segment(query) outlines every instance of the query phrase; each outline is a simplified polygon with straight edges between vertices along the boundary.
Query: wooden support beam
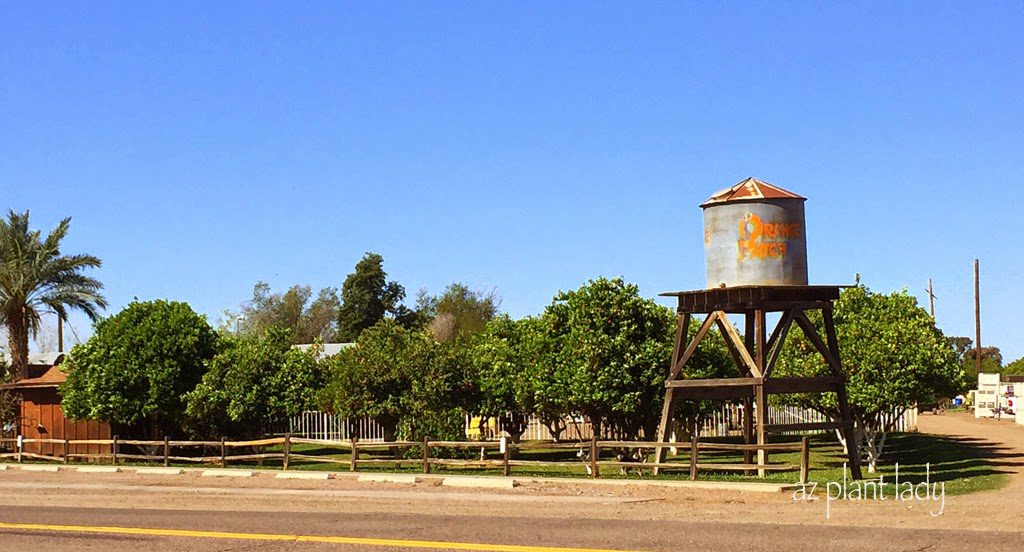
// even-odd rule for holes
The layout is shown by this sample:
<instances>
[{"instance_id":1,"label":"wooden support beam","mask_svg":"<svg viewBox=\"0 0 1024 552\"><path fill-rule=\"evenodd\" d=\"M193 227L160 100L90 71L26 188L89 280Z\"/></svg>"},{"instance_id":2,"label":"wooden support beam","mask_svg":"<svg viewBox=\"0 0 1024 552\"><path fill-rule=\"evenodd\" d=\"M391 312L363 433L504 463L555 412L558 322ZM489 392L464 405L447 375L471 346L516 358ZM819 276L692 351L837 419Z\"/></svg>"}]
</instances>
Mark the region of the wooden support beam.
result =
<instances>
[{"instance_id":1,"label":"wooden support beam","mask_svg":"<svg viewBox=\"0 0 1024 552\"><path fill-rule=\"evenodd\" d=\"M847 448L849 467L853 479L858 480L862 478L859 448L845 384L837 389L837 400L842 420L848 426L843 430ZM844 377L832 310L834 306L830 303L822 308L823 320L828 341L828 345L834 364L834 371L840 378Z\"/></svg>"},{"instance_id":2,"label":"wooden support beam","mask_svg":"<svg viewBox=\"0 0 1024 552\"><path fill-rule=\"evenodd\" d=\"M673 345L673 352L671 357L670 374L672 369L678 362L682 354L685 341L688 334L689 323L691 316L689 313L677 314L677 328L675 338Z\"/></svg>"},{"instance_id":3,"label":"wooden support beam","mask_svg":"<svg viewBox=\"0 0 1024 552\"><path fill-rule=\"evenodd\" d=\"M663 443L668 442L671 429L672 415L675 405L676 396L674 388L667 388L664 399L657 437L658 443ZM666 447L657 447L655 450L655 463L660 464L664 462L666 454ZM656 465L653 469L654 475L658 475L660 471L660 467Z\"/></svg>"},{"instance_id":4,"label":"wooden support beam","mask_svg":"<svg viewBox=\"0 0 1024 552\"><path fill-rule=\"evenodd\" d=\"M773 331L767 345L768 351L768 356L765 369L765 377L769 377L773 370L783 347L793 320L793 310L787 310L783 314Z\"/></svg>"},{"instance_id":5,"label":"wooden support beam","mask_svg":"<svg viewBox=\"0 0 1024 552\"><path fill-rule=\"evenodd\" d=\"M832 376L823 376L819 377L782 377L770 378L763 380L767 394L817 393L824 392L835 392L842 388L844 382L843 378Z\"/></svg>"},{"instance_id":6,"label":"wooden support beam","mask_svg":"<svg viewBox=\"0 0 1024 552\"><path fill-rule=\"evenodd\" d=\"M683 365L680 361L683 351L683 344L688 334L688 330L691 316L688 312L677 315L677 327L671 360L668 382L676 378L681 370ZM675 404L675 398L672 389L667 389L664 399L662 412L658 429L657 437L659 442L667 442L671 429L672 416ZM658 447L655 451L655 463L660 464L664 460L666 451L664 447ZM653 471L656 476L659 472L660 468L656 466ZM677 365L680 370L675 370Z\"/></svg>"},{"instance_id":7,"label":"wooden support beam","mask_svg":"<svg viewBox=\"0 0 1024 552\"><path fill-rule=\"evenodd\" d=\"M730 386L723 387L705 387L707 388L695 387L672 388L668 391L672 393L675 400L724 400L749 398L754 396L754 391L753 386L740 387Z\"/></svg>"},{"instance_id":8,"label":"wooden support beam","mask_svg":"<svg viewBox=\"0 0 1024 552\"><path fill-rule=\"evenodd\" d=\"M743 410L742 431L744 444L751 444L754 439L753 406L753 396L743 398ZM754 311L746 311L744 315L745 326L744 331L744 340L745 346L748 351L754 351L756 346L755 339ZM754 464L754 451L750 450L743 450L744 464ZM751 469L743 471L745 476L753 476L755 472Z\"/></svg>"},{"instance_id":9,"label":"wooden support beam","mask_svg":"<svg viewBox=\"0 0 1024 552\"><path fill-rule=\"evenodd\" d=\"M716 320L721 331L726 344L735 357L739 357L739 361L747 368L754 377L762 377L763 373L758 367L751 355L749 351L747 351L742 338L723 313L719 312Z\"/></svg>"},{"instance_id":10,"label":"wooden support beam","mask_svg":"<svg viewBox=\"0 0 1024 552\"><path fill-rule=\"evenodd\" d=\"M763 385L757 385L754 389L754 400L756 405L755 414L755 433L758 446L766 444L767 404L765 389ZM763 448L758 450L757 455L759 465L763 465L767 464L767 453ZM758 477L765 477L765 469L758 467Z\"/></svg>"},{"instance_id":11,"label":"wooden support beam","mask_svg":"<svg viewBox=\"0 0 1024 552\"><path fill-rule=\"evenodd\" d=\"M833 374L837 376L842 376L841 367L830 349L822 339L816 328L803 311L798 311L794 313L795 320L807 337L823 357Z\"/></svg>"},{"instance_id":12,"label":"wooden support beam","mask_svg":"<svg viewBox=\"0 0 1024 552\"><path fill-rule=\"evenodd\" d=\"M689 379L669 381L665 383L666 387L675 388L693 387L700 388L741 387L747 387L764 382L763 378L755 377L745 377L741 378L700 379Z\"/></svg>"},{"instance_id":13,"label":"wooden support beam","mask_svg":"<svg viewBox=\"0 0 1024 552\"><path fill-rule=\"evenodd\" d=\"M682 355L672 368L669 375L669 381L677 378L682 368L685 364L695 352L698 346L712 326L718 318L720 313L716 312L708 314L698 331L687 347Z\"/></svg>"}]
</instances>

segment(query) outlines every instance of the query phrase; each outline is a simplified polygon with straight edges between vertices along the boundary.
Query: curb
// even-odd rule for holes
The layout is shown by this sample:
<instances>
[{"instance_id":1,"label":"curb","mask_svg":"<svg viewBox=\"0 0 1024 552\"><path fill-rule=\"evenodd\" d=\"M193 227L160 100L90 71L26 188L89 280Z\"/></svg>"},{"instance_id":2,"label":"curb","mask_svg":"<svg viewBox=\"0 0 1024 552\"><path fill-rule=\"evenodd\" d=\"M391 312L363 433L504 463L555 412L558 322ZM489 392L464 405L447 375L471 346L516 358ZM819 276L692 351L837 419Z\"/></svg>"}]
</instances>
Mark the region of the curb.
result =
<instances>
[{"instance_id":1,"label":"curb","mask_svg":"<svg viewBox=\"0 0 1024 552\"><path fill-rule=\"evenodd\" d=\"M507 478L476 477L456 476L458 477L445 477L442 481L441 486L455 487L512 489L519 484L515 479Z\"/></svg>"},{"instance_id":2,"label":"curb","mask_svg":"<svg viewBox=\"0 0 1024 552\"><path fill-rule=\"evenodd\" d=\"M49 465L36 464L32 465L22 465L18 468L23 471L48 472L56 472L60 471L59 466L53 465Z\"/></svg>"},{"instance_id":3,"label":"curb","mask_svg":"<svg viewBox=\"0 0 1024 552\"><path fill-rule=\"evenodd\" d=\"M325 480L329 479L331 474L327 472L299 471L282 471L275 474L275 479L292 479L315 480Z\"/></svg>"},{"instance_id":4,"label":"curb","mask_svg":"<svg viewBox=\"0 0 1024 552\"><path fill-rule=\"evenodd\" d=\"M414 475L398 474L363 474L358 476L357 482L376 482L410 484L415 484L421 481L421 478Z\"/></svg>"},{"instance_id":5,"label":"curb","mask_svg":"<svg viewBox=\"0 0 1024 552\"><path fill-rule=\"evenodd\" d=\"M79 473L117 473L122 471L121 467L111 466L81 466L77 467L75 471Z\"/></svg>"},{"instance_id":6,"label":"curb","mask_svg":"<svg viewBox=\"0 0 1024 552\"><path fill-rule=\"evenodd\" d=\"M134 469L134 473L141 475L180 475L184 473L184 470L180 468L158 467L139 467Z\"/></svg>"},{"instance_id":7,"label":"curb","mask_svg":"<svg viewBox=\"0 0 1024 552\"><path fill-rule=\"evenodd\" d=\"M223 468L221 469L207 469L202 471L201 476L204 477L252 477L255 472L248 470L239 470Z\"/></svg>"}]
</instances>

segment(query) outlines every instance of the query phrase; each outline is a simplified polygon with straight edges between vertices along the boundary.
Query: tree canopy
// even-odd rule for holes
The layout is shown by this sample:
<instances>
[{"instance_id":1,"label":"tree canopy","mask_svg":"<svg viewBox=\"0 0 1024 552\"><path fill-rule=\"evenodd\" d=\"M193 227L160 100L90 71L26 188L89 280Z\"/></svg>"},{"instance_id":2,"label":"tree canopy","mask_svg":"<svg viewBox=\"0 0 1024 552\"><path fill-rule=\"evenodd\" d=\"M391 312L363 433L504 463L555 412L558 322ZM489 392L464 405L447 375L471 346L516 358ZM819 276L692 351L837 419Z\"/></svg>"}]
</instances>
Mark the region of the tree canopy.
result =
<instances>
[{"instance_id":1,"label":"tree canopy","mask_svg":"<svg viewBox=\"0 0 1024 552\"><path fill-rule=\"evenodd\" d=\"M341 304L338 310L337 327L337 335L339 340L347 342L355 342L361 333L386 318L394 319L400 326L411 327L418 324L416 313L402 304L405 297L405 288L396 281L387 281L387 274L383 268L383 256L368 252L355 266L355 271L347 276L342 286Z\"/></svg>"},{"instance_id":2,"label":"tree canopy","mask_svg":"<svg viewBox=\"0 0 1024 552\"><path fill-rule=\"evenodd\" d=\"M370 417L384 428L386 439L396 437L399 422L411 412L408 399L415 380L429 370L432 343L424 334L404 329L393 321L385 320L361 333L355 346L343 350L328 361L330 373L330 381L321 396L321 403L338 414L349 418Z\"/></svg>"},{"instance_id":3,"label":"tree canopy","mask_svg":"<svg viewBox=\"0 0 1024 552\"><path fill-rule=\"evenodd\" d=\"M434 297L422 295L418 305L419 314L427 323L427 329L434 338L440 341L449 341L466 338L482 331L497 314L500 300L493 291L488 293L473 290L463 283L456 282L449 285L441 295Z\"/></svg>"},{"instance_id":4,"label":"tree canopy","mask_svg":"<svg viewBox=\"0 0 1024 552\"><path fill-rule=\"evenodd\" d=\"M526 318L514 320L507 316L501 316L490 321L483 331L474 336L468 354L479 395L475 411L484 423L489 418L498 419L514 441L519 442L531 414L549 414L551 418L559 417L563 412L553 412L552 405L545 405L537 399L542 393L540 388L546 374L544 358L546 353L543 343L546 338L537 318Z\"/></svg>"},{"instance_id":5,"label":"tree canopy","mask_svg":"<svg viewBox=\"0 0 1024 552\"><path fill-rule=\"evenodd\" d=\"M61 242L68 234L71 218L65 218L44 238L39 230L31 230L29 224L29 212L16 213L11 209L6 219L0 218L0 321L7 329L11 371L15 377L24 376L28 361L29 337L39 331L42 312L51 311L66 320L69 309L84 312L92 320L97 320L100 310L106 308L107 303L101 292L103 286L98 280L85 275L85 269L101 267L101 260L89 254L61 254Z\"/></svg>"},{"instance_id":6,"label":"tree canopy","mask_svg":"<svg viewBox=\"0 0 1024 552\"><path fill-rule=\"evenodd\" d=\"M273 293L269 285L261 281L254 285L252 299L242 306L240 313L225 312L226 329L230 332L237 331L243 334L254 335L262 334L273 328L287 329L292 343L311 343L317 339L332 341L335 337L336 332L335 328L340 304L336 289L332 288L322 288L311 303L312 291L309 286L297 285L291 287L283 293ZM232 326L233 320L237 320L238 326Z\"/></svg>"},{"instance_id":7,"label":"tree canopy","mask_svg":"<svg viewBox=\"0 0 1024 552\"><path fill-rule=\"evenodd\" d=\"M198 385L185 396L187 417L190 431L198 437L213 438L225 435L235 437L255 437L283 428L290 417L317 406L317 394L325 383L325 374L317 360L317 350L301 350L293 348L288 330L280 328L271 328L259 333L224 339L222 349L209 363L209 368Z\"/></svg>"},{"instance_id":8,"label":"tree canopy","mask_svg":"<svg viewBox=\"0 0 1024 552\"><path fill-rule=\"evenodd\" d=\"M218 337L203 317L195 313L186 303L158 300L146 302L133 302L120 312L97 323L91 339L72 348L64 367L68 374L67 380L61 387L64 411L70 418L106 421L152 436L172 433L180 429L184 416L185 404L184 395L195 387L206 371L206 364L218 351Z\"/></svg>"},{"instance_id":9,"label":"tree canopy","mask_svg":"<svg viewBox=\"0 0 1024 552\"><path fill-rule=\"evenodd\" d=\"M606 425L611 434L626 439L654 435L664 391L664 382L668 369L675 319L670 310L640 296L637 285L625 283L621 278L598 278L573 291L559 293L543 313L543 322L553 341L550 357L552 381L544 392L564 395L553 400L565 403L569 410L586 415L595 428Z\"/></svg>"},{"instance_id":10,"label":"tree canopy","mask_svg":"<svg viewBox=\"0 0 1024 552\"><path fill-rule=\"evenodd\" d=\"M1024 357L1021 357L1005 365L1002 372L1003 374L1014 375L1024 375Z\"/></svg>"},{"instance_id":11,"label":"tree canopy","mask_svg":"<svg viewBox=\"0 0 1024 552\"><path fill-rule=\"evenodd\" d=\"M415 440L424 435L438 438L456 438L461 436L466 408L476 402L475 386L466 368L461 348L455 345L437 343L423 332L405 329L392 320L384 320L363 332L354 346L343 350L327 361L330 372L329 383L321 395L321 404L339 414L351 418L370 417L382 426L386 439L397 437Z\"/></svg>"}]
</instances>

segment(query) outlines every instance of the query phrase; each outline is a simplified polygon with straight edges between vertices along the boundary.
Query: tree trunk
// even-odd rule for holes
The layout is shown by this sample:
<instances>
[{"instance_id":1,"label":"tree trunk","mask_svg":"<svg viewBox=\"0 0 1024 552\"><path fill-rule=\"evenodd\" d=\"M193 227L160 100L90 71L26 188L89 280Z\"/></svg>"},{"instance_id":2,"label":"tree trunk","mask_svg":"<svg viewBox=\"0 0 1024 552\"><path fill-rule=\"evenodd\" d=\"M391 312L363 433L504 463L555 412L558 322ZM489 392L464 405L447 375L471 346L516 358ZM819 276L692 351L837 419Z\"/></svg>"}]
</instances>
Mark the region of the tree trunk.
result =
<instances>
[{"instance_id":1,"label":"tree trunk","mask_svg":"<svg viewBox=\"0 0 1024 552\"><path fill-rule=\"evenodd\" d=\"M14 379L18 379L27 377L29 332L23 314L19 312L12 316L8 316L7 326L10 357L11 364L10 369L10 374Z\"/></svg>"}]
</instances>

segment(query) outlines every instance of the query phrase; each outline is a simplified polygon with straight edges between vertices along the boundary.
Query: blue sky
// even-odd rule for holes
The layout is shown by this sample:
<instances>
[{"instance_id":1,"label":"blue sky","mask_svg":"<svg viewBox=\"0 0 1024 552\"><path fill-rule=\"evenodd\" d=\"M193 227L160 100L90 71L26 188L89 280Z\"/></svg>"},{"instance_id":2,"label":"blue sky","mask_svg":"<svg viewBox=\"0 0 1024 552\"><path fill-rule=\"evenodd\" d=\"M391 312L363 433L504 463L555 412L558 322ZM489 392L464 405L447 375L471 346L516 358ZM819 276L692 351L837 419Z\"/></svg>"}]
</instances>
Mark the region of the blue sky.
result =
<instances>
[{"instance_id":1,"label":"blue sky","mask_svg":"<svg viewBox=\"0 0 1024 552\"><path fill-rule=\"evenodd\" d=\"M850 284L856 272L878 292L906 288L924 301L927 278L935 280L938 325L949 335L973 335L972 262L982 259L983 344L1001 346L1007 362L1024 354L1016 313L1024 310L1020 248L1024 138L1024 47L1019 39L1024 4L1010 1L866 3L758 2L712 3L269 3L68 3L8 5L0 25L0 197L13 210L31 209L34 226L50 229L63 216L74 217L66 251L97 254L113 313L136 297L186 300L213 320L249 297L257 279L281 290L294 283L338 287L365 250L382 253L387 271L413 294L421 287L436 293L453 280L498 292L504 310L515 316L540 312L557 290L575 288L591 277L621 275L649 294L704 286L701 201L717 190L753 175L806 196L810 282ZM88 333L88 323L74 318L79 333Z\"/></svg>"}]
</instances>

